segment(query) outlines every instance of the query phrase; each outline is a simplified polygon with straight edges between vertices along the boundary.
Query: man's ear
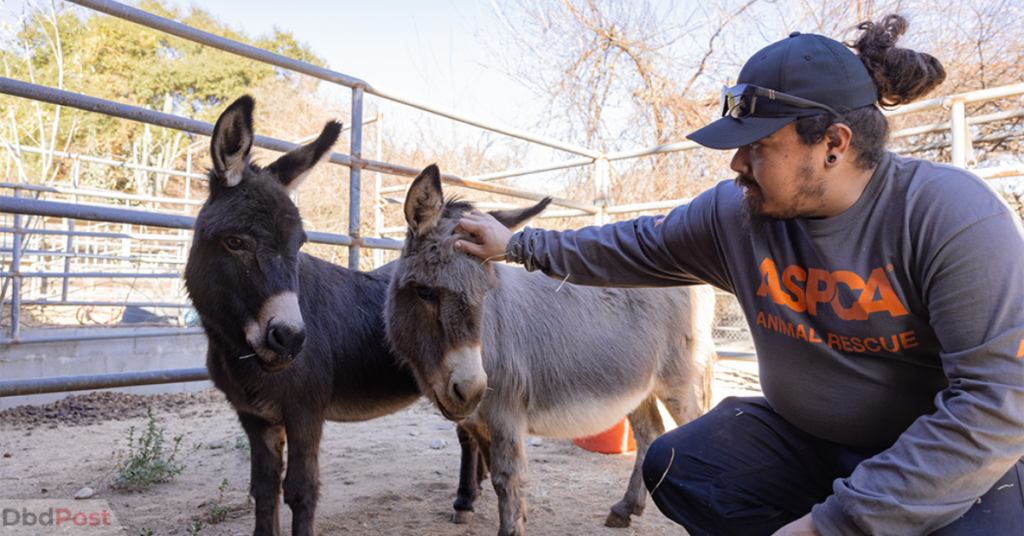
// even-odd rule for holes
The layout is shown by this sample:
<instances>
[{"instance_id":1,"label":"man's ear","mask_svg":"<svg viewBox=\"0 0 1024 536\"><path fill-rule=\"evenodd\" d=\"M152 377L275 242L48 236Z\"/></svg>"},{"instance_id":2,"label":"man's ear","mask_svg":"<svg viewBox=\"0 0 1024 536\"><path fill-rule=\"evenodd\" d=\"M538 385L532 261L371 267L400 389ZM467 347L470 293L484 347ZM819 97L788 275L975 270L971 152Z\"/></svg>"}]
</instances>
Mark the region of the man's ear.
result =
<instances>
[{"instance_id":1,"label":"man's ear","mask_svg":"<svg viewBox=\"0 0 1024 536\"><path fill-rule=\"evenodd\" d=\"M436 164L431 164L425 168L413 182L408 191L404 208L405 215L408 226L415 236L421 236L432 230L439 220L443 203L443 195L439 170Z\"/></svg>"},{"instance_id":2,"label":"man's ear","mask_svg":"<svg viewBox=\"0 0 1024 536\"><path fill-rule=\"evenodd\" d=\"M553 198L547 197L540 202L533 206L519 209L490 211L489 214L511 230L515 230L544 211L551 202Z\"/></svg>"},{"instance_id":3,"label":"man's ear","mask_svg":"<svg viewBox=\"0 0 1024 536\"><path fill-rule=\"evenodd\" d=\"M849 126L842 123L836 123L827 129L826 136L827 150L836 153L845 154L849 149L853 134Z\"/></svg>"}]
</instances>

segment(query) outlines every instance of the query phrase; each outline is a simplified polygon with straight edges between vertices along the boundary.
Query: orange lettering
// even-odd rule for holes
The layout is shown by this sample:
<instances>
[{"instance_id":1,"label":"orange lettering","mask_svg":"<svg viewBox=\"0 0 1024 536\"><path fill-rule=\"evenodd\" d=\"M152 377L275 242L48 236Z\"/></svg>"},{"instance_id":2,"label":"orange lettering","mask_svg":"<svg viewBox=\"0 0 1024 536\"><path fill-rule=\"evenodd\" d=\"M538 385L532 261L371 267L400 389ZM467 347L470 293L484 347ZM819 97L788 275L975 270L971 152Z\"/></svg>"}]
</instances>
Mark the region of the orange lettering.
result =
<instances>
[{"instance_id":1,"label":"orange lettering","mask_svg":"<svg viewBox=\"0 0 1024 536\"><path fill-rule=\"evenodd\" d=\"M813 268L808 270L808 277L806 295L806 299L807 311L812 315L817 315L816 305L819 303L826 303L832 300L835 289L830 275L828 271ZM821 288L821 283L825 283L825 287Z\"/></svg>"},{"instance_id":2,"label":"orange lettering","mask_svg":"<svg viewBox=\"0 0 1024 536\"><path fill-rule=\"evenodd\" d=\"M905 349L914 347L918 345L915 338L915 331L908 331L910 332L901 333L899 337L902 343L903 348Z\"/></svg>"},{"instance_id":3,"label":"orange lettering","mask_svg":"<svg viewBox=\"0 0 1024 536\"><path fill-rule=\"evenodd\" d=\"M767 328L767 325L765 321L765 315L762 311L758 316L757 320L757 324L766 328Z\"/></svg>"},{"instance_id":4,"label":"orange lettering","mask_svg":"<svg viewBox=\"0 0 1024 536\"><path fill-rule=\"evenodd\" d=\"M883 348L887 351L892 352L896 352L899 348L899 342L896 335L892 335L892 342L894 343L894 347L890 350L885 343L885 338L881 338L879 339Z\"/></svg>"},{"instance_id":5,"label":"orange lettering","mask_svg":"<svg viewBox=\"0 0 1024 536\"><path fill-rule=\"evenodd\" d=\"M764 296L769 295L773 301L778 304L784 303L785 299L784 293L781 289L777 270L774 262L766 257L760 266L760 270L762 277L761 285L757 293L758 296Z\"/></svg>"},{"instance_id":6,"label":"orange lettering","mask_svg":"<svg viewBox=\"0 0 1024 536\"><path fill-rule=\"evenodd\" d=\"M782 333L791 337L794 337L794 329L792 323L786 322L779 322L785 325L779 326L782 328L781 331Z\"/></svg>"},{"instance_id":7,"label":"orange lettering","mask_svg":"<svg viewBox=\"0 0 1024 536\"><path fill-rule=\"evenodd\" d=\"M774 303L786 306L799 313L805 312L817 316L817 304L829 302L839 318L845 320L866 320L871 312L886 311L893 317L909 314L893 289L884 268L875 268L866 282L853 272L840 270L832 273L821 269L807 269L794 265L786 267L780 278L778 268L772 259L766 257L760 265L761 283L756 295L770 298ZM853 291L860 291L856 300L847 309L841 299L840 282ZM785 324L779 322L777 330L785 331Z\"/></svg>"},{"instance_id":8,"label":"orange lettering","mask_svg":"<svg viewBox=\"0 0 1024 536\"><path fill-rule=\"evenodd\" d=\"M809 332L809 342L818 343L822 342L822 340L818 338L815 338L814 331L812 327Z\"/></svg>"},{"instance_id":9,"label":"orange lettering","mask_svg":"<svg viewBox=\"0 0 1024 536\"><path fill-rule=\"evenodd\" d=\"M1022 339L1020 346L1018 350L1017 357L1020 358L1024 357L1024 339Z\"/></svg>"},{"instance_id":10,"label":"orange lettering","mask_svg":"<svg viewBox=\"0 0 1024 536\"><path fill-rule=\"evenodd\" d=\"M804 341L808 340L805 331L803 324L798 324L796 330L796 338L806 340ZM1022 341L1022 352L1024 352L1024 341Z\"/></svg>"},{"instance_id":11,"label":"orange lettering","mask_svg":"<svg viewBox=\"0 0 1024 536\"><path fill-rule=\"evenodd\" d=\"M836 346L835 349L840 350L842 349L840 339L838 335L830 333L828 336L828 341L827 345L831 348L834 342Z\"/></svg>"},{"instance_id":12,"label":"orange lettering","mask_svg":"<svg viewBox=\"0 0 1024 536\"><path fill-rule=\"evenodd\" d=\"M849 337L845 336L840 336L842 343L843 350L848 352L852 351L852 346L851 346Z\"/></svg>"},{"instance_id":13,"label":"orange lettering","mask_svg":"<svg viewBox=\"0 0 1024 536\"><path fill-rule=\"evenodd\" d=\"M858 300L860 307L868 314L879 311L888 311L894 317L908 314L891 286L883 268L876 268L871 274L867 283ZM873 300L877 290L880 300Z\"/></svg>"},{"instance_id":14,"label":"orange lettering","mask_svg":"<svg viewBox=\"0 0 1024 536\"><path fill-rule=\"evenodd\" d=\"M840 298L840 293L837 288L834 297L831 302L833 309L839 317L844 320L865 320L868 316L858 302L854 302L849 309L843 307ZM846 271L836 271L831 274L832 279L837 284L841 282L853 290L864 290L865 284L861 278L852 272Z\"/></svg>"},{"instance_id":15,"label":"orange lettering","mask_svg":"<svg viewBox=\"0 0 1024 536\"><path fill-rule=\"evenodd\" d=\"M872 352L878 352L882 349L878 346L878 341L873 338L864 339L864 344L867 349ZM869 343L872 343L876 345L876 347L872 348Z\"/></svg>"},{"instance_id":16,"label":"orange lettering","mask_svg":"<svg viewBox=\"0 0 1024 536\"><path fill-rule=\"evenodd\" d=\"M790 291L795 298L786 295L785 304L796 312L804 312L807 308L803 290L792 280L803 281L807 281L807 276L806 271L795 265L791 265L784 270L782 277L782 282L786 289Z\"/></svg>"},{"instance_id":17,"label":"orange lettering","mask_svg":"<svg viewBox=\"0 0 1024 536\"><path fill-rule=\"evenodd\" d=\"M769 314L768 317L768 323L767 328L770 329L778 331L778 319L774 316Z\"/></svg>"},{"instance_id":18,"label":"orange lettering","mask_svg":"<svg viewBox=\"0 0 1024 536\"><path fill-rule=\"evenodd\" d=\"M866 349L865 348L861 343L861 339L852 336L851 341L854 351L858 352L862 352Z\"/></svg>"}]
</instances>

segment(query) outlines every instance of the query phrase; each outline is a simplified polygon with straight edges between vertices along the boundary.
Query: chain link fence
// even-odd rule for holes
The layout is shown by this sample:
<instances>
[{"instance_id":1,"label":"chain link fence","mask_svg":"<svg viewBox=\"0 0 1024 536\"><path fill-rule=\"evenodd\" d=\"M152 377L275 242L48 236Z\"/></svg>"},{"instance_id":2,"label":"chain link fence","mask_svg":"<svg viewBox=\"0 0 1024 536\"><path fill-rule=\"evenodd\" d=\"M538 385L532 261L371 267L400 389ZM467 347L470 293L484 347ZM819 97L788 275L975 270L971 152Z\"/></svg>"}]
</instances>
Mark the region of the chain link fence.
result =
<instances>
[{"instance_id":1,"label":"chain link fence","mask_svg":"<svg viewBox=\"0 0 1024 536\"><path fill-rule=\"evenodd\" d=\"M749 341L751 337L742 309L734 295L723 291L716 290L715 313L713 328L713 337L716 342L736 342Z\"/></svg>"}]
</instances>

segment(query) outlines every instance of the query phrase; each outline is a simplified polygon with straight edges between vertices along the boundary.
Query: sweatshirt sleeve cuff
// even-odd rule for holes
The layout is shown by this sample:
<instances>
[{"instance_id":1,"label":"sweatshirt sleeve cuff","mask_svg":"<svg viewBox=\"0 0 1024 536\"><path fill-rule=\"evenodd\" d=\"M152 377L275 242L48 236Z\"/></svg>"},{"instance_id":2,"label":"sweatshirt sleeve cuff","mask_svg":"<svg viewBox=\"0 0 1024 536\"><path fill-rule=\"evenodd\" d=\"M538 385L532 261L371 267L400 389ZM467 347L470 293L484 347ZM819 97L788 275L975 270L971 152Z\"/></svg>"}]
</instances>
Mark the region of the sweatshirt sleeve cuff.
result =
<instances>
[{"instance_id":1,"label":"sweatshirt sleeve cuff","mask_svg":"<svg viewBox=\"0 0 1024 536\"><path fill-rule=\"evenodd\" d=\"M506 247L505 258L505 262L508 263L524 264L526 255L522 241L523 232L516 232L509 241Z\"/></svg>"},{"instance_id":2,"label":"sweatshirt sleeve cuff","mask_svg":"<svg viewBox=\"0 0 1024 536\"><path fill-rule=\"evenodd\" d=\"M832 495L828 497L824 503L815 505L812 509L812 518L818 530L822 536L868 536L842 508L836 496Z\"/></svg>"}]
</instances>

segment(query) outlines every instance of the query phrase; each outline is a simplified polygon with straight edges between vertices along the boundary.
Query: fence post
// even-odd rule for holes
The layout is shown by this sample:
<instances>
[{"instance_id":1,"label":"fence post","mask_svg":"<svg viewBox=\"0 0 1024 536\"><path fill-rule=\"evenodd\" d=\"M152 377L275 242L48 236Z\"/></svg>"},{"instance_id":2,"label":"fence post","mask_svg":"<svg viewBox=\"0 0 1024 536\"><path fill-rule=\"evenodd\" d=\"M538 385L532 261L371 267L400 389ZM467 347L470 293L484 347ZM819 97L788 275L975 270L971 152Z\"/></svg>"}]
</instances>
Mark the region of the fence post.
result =
<instances>
[{"instance_id":1,"label":"fence post","mask_svg":"<svg viewBox=\"0 0 1024 536\"><path fill-rule=\"evenodd\" d=\"M64 260L64 273L62 283L61 301L67 302L68 297L71 256L73 249L73 233L75 229L75 220L68 217L67 228L69 232L66 242L66 251L67 255ZM72 185L74 189L78 190L80 182L80 174L81 162L77 157L74 161L72 171ZM78 199L77 194L72 194L71 199L72 203L77 203Z\"/></svg>"},{"instance_id":2,"label":"fence post","mask_svg":"<svg viewBox=\"0 0 1024 536\"><path fill-rule=\"evenodd\" d=\"M375 172L374 225L374 236L377 238L384 238L381 232L384 226L384 213L385 201L381 193L382 183L382 175L380 171ZM378 162L385 162L382 152L383 124L383 113L377 113L376 118L376 151L374 156ZM373 267L377 268L383 265L383 250L376 247L373 251Z\"/></svg>"},{"instance_id":3,"label":"fence post","mask_svg":"<svg viewBox=\"0 0 1024 536\"><path fill-rule=\"evenodd\" d=\"M19 214L14 214L14 221L12 255L12 259L10 269L12 277L11 325L10 336L11 340L18 340L20 335L20 325L21 287L22 279L20 274L22 227L22 216ZM22 187L14 187L13 196L17 198L21 196Z\"/></svg>"},{"instance_id":4,"label":"fence post","mask_svg":"<svg viewBox=\"0 0 1024 536\"><path fill-rule=\"evenodd\" d=\"M360 176L361 166L358 162L361 158L363 111L363 101L364 87L356 84L352 89L352 102L350 138L350 156L352 163L350 170L350 177L349 236L354 240L349 249L349 255L348 268L358 271L360 252L360 205L361 181Z\"/></svg>"},{"instance_id":5,"label":"fence post","mask_svg":"<svg viewBox=\"0 0 1024 536\"><path fill-rule=\"evenodd\" d=\"M965 99L962 97L952 97L950 103L951 160L952 165L961 168L966 168L968 160L968 151L972 152L971 144L965 112Z\"/></svg>"},{"instance_id":6,"label":"fence post","mask_svg":"<svg viewBox=\"0 0 1024 536\"><path fill-rule=\"evenodd\" d=\"M608 203L609 165L608 157L603 155L594 161L594 176L595 194L594 205L598 207L598 211L595 215L595 225L604 225L607 221L607 215L605 208Z\"/></svg>"}]
</instances>

